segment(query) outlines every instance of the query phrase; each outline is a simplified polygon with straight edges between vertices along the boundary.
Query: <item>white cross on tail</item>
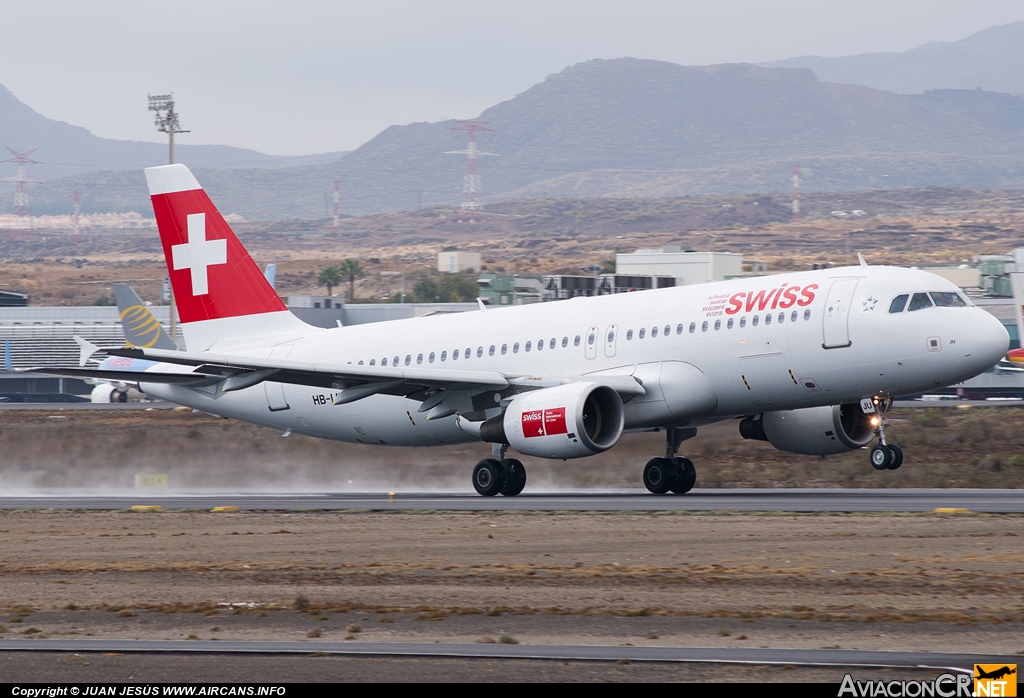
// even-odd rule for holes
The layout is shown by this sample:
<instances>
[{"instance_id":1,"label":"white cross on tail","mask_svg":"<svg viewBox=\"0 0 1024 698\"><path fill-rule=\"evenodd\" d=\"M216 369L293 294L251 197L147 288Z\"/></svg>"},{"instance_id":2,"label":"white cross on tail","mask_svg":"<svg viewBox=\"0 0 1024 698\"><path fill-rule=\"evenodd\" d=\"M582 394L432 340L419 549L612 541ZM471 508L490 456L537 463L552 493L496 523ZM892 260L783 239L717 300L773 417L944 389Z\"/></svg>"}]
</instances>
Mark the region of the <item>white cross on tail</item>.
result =
<instances>
[{"instance_id":1,"label":"white cross on tail","mask_svg":"<svg viewBox=\"0 0 1024 698\"><path fill-rule=\"evenodd\" d=\"M189 269L191 273L192 296L208 295L208 266L227 264L226 239L206 240L206 228L205 213L187 214L187 228L188 242L172 246L172 265L174 270Z\"/></svg>"}]
</instances>

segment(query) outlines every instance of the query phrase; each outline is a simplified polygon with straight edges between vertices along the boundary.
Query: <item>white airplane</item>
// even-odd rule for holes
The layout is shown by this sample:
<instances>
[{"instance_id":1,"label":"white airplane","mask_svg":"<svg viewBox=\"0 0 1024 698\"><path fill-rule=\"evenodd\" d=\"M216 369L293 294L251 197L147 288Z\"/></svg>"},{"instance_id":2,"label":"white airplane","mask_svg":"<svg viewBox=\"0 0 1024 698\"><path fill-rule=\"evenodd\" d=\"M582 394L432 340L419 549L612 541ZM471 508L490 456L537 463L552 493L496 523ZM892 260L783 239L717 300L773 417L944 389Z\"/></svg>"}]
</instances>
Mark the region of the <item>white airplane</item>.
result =
<instances>
[{"instance_id":1,"label":"white airplane","mask_svg":"<svg viewBox=\"0 0 1024 698\"><path fill-rule=\"evenodd\" d=\"M505 451L552 459L583 458L612 448L624 432L665 430L666 450L643 467L643 482L652 493L688 492L697 478L692 461L676 455L682 442L704 425L736 418L743 437L764 440L786 452L824 456L862 448L877 438L869 457L875 469L898 469L904 457L898 446L886 443L882 419L894 396L925 392L964 380L992 367L1007 352L1009 336L999 321L973 304L949 281L916 269L863 265L456 314L326 329L306 325L289 312L190 171L181 164L146 169L146 175L188 351L136 347L104 349L108 355L158 361L141 374L105 370L98 377L136 382L145 393L213 414L327 439L399 446L424 446L484 441L492 443L492 456L476 464L471 481L480 495L517 495L527 482L524 466ZM46 368L49 373L98 376L95 368ZM85 345L82 363L99 347Z\"/></svg>"}]
</instances>

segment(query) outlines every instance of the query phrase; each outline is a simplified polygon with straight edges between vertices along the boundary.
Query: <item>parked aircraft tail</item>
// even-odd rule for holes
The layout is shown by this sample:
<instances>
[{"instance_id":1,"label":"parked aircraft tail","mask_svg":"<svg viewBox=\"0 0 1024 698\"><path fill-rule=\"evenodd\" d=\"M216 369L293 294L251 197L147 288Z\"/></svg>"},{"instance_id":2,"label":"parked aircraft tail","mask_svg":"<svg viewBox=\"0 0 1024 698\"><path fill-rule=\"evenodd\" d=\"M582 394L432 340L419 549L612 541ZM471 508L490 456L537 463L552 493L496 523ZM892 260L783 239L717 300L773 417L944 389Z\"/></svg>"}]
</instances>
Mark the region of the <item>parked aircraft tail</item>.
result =
<instances>
[{"instance_id":1,"label":"parked aircraft tail","mask_svg":"<svg viewBox=\"0 0 1024 698\"><path fill-rule=\"evenodd\" d=\"M263 342L276 336L294 336L310 329L289 311L188 168L180 164L148 168L145 172L185 341L190 350L199 351L245 343L258 338Z\"/></svg>"},{"instance_id":2,"label":"parked aircraft tail","mask_svg":"<svg viewBox=\"0 0 1024 698\"><path fill-rule=\"evenodd\" d=\"M179 348L164 331L160 324L129 284L125 283L114 283L113 288L115 297L127 344L137 347L175 350Z\"/></svg>"}]
</instances>

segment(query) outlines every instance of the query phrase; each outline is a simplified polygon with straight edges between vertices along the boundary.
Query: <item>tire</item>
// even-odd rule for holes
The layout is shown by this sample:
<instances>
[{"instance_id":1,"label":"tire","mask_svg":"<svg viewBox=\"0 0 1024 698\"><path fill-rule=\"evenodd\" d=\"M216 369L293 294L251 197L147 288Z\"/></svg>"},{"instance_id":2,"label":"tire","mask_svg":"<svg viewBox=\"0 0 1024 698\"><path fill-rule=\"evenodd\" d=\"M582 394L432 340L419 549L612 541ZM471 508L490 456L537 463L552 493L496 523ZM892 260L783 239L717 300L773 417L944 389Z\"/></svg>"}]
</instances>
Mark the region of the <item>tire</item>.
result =
<instances>
[{"instance_id":1,"label":"tire","mask_svg":"<svg viewBox=\"0 0 1024 698\"><path fill-rule=\"evenodd\" d=\"M872 466L877 470L884 470L888 469L890 463L893 459L891 450L886 446L879 444L872 448L869 456Z\"/></svg>"},{"instance_id":2,"label":"tire","mask_svg":"<svg viewBox=\"0 0 1024 698\"><path fill-rule=\"evenodd\" d=\"M507 459L502 462L505 468L506 476L504 484L500 490L500 494L507 497L511 497L516 496L522 492L526 485L527 477L524 465L516 459Z\"/></svg>"},{"instance_id":3,"label":"tire","mask_svg":"<svg viewBox=\"0 0 1024 698\"><path fill-rule=\"evenodd\" d=\"M896 470L902 465L904 457L902 450L899 446L895 445L888 445L893 457L888 466L888 470Z\"/></svg>"},{"instance_id":4,"label":"tire","mask_svg":"<svg viewBox=\"0 0 1024 698\"><path fill-rule=\"evenodd\" d=\"M478 494L489 497L497 495L505 481L505 472L501 462L493 459L484 459L477 463L473 471L473 484Z\"/></svg>"},{"instance_id":5,"label":"tire","mask_svg":"<svg viewBox=\"0 0 1024 698\"><path fill-rule=\"evenodd\" d=\"M696 472L694 464L688 458L673 458L672 463L676 471L675 483L670 487L671 492L675 494L684 494L690 491L694 486L696 479Z\"/></svg>"},{"instance_id":6,"label":"tire","mask_svg":"<svg viewBox=\"0 0 1024 698\"><path fill-rule=\"evenodd\" d=\"M643 477L644 486L652 493L657 494L664 494L668 492L674 483L676 474L675 469L670 461L664 458L653 458L644 466Z\"/></svg>"}]
</instances>

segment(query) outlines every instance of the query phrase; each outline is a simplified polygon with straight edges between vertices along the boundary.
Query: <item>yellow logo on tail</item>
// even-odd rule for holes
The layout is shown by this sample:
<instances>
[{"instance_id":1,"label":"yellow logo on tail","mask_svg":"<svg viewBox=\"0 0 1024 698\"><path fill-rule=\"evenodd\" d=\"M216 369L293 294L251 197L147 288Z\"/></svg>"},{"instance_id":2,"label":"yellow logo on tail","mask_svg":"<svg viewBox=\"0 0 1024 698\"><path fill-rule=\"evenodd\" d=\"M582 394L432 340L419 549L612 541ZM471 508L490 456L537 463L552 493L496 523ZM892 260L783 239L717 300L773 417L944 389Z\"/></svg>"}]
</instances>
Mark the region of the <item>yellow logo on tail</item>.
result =
<instances>
[{"instance_id":1,"label":"yellow logo on tail","mask_svg":"<svg viewBox=\"0 0 1024 698\"><path fill-rule=\"evenodd\" d=\"M159 339L162 329L160 324L148 309L142 305L135 305L125 309L120 316L125 329L126 341L127 345L143 348L152 348Z\"/></svg>"}]
</instances>

